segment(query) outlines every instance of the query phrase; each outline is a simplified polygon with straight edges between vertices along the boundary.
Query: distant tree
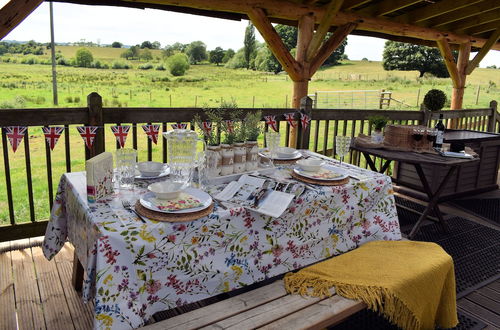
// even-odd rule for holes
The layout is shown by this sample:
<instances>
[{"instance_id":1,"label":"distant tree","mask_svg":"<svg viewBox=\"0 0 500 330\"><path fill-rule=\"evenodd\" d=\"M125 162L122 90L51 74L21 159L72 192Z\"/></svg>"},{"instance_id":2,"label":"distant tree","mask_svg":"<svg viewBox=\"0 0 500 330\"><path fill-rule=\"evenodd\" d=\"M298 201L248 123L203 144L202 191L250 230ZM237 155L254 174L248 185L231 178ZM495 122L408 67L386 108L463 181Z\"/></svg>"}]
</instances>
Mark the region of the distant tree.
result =
<instances>
[{"instance_id":1,"label":"distant tree","mask_svg":"<svg viewBox=\"0 0 500 330\"><path fill-rule=\"evenodd\" d=\"M127 60L132 59L138 59L139 57L140 51L139 46L133 46L131 47L125 51L120 55L122 58L126 58Z\"/></svg>"},{"instance_id":2,"label":"distant tree","mask_svg":"<svg viewBox=\"0 0 500 330\"><path fill-rule=\"evenodd\" d=\"M182 53L178 53L173 55L167 59L167 63L169 68L170 73L175 76L181 76L185 74L185 73L189 68L189 63L188 59L186 55Z\"/></svg>"},{"instance_id":3,"label":"distant tree","mask_svg":"<svg viewBox=\"0 0 500 330\"><path fill-rule=\"evenodd\" d=\"M112 49L113 48L122 48L123 44L121 42L115 41L111 44Z\"/></svg>"},{"instance_id":4,"label":"distant tree","mask_svg":"<svg viewBox=\"0 0 500 330\"><path fill-rule=\"evenodd\" d=\"M187 54L189 58L189 62L192 64L196 64L207 59L207 55L206 46L202 41L195 41L191 43L190 43L186 50L186 54Z\"/></svg>"},{"instance_id":5,"label":"distant tree","mask_svg":"<svg viewBox=\"0 0 500 330\"><path fill-rule=\"evenodd\" d=\"M441 55L437 48L423 46L406 43L390 41L386 41L383 54L383 68L386 70L398 70L409 71L414 70L419 71L421 78L427 72L441 78L450 77Z\"/></svg>"},{"instance_id":6,"label":"distant tree","mask_svg":"<svg viewBox=\"0 0 500 330\"><path fill-rule=\"evenodd\" d=\"M225 54L224 50L220 47L216 47L214 50L210 51L210 61L211 63L215 63L217 66L222 62L225 55Z\"/></svg>"},{"instance_id":7,"label":"distant tree","mask_svg":"<svg viewBox=\"0 0 500 330\"><path fill-rule=\"evenodd\" d=\"M0 44L0 55L2 55L8 52L6 51L8 50L6 46L2 44Z\"/></svg>"},{"instance_id":8,"label":"distant tree","mask_svg":"<svg viewBox=\"0 0 500 330\"><path fill-rule=\"evenodd\" d=\"M93 60L93 56L91 52L86 48L81 48L77 50L75 58L75 62L76 66L81 67L91 67Z\"/></svg>"},{"instance_id":9,"label":"distant tree","mask_svg":"<svg viewBox=\"0 0 500 330\"><path fill-rule=\"evenodd\" d=\"M242 68L246 68L246 63L244 55L244 48L242 48L236 52L234 56L226 63L225 67L232 68L230 69Z\"/></svg>"},{"instance_id":10,"label":"distant tree","mask_svg":"<svg viewBox=\"0 0 500 330\"><path fill-rule=\"evenodd\" d=\"M142 43L140 47L142 49L146 48L151 49L153 49L153 44L149 41L146 41L142 42Z\"/></svg>"},{"instance_id":11,"label":"distant tree","mask_svg":"<svg viewBox=\"0 0 500 330\"><path fill-rule=\"evenodd\" d=\"M337 65L341 62L339 61L343 59L344 55L345 48L347 44L347 37L337 48L325 61L323 64L325 66L332 66ZM329 38L331 34L329 32L326 37Z\"/></svg>"},{"instance_id":12,"label":"distant tree","mask_svg":"<svg viewBox=\"0 0 500 330\"><path fill-rule=\"evenodd\" d=\"M187 44L183 44L178 42L174 43L175 44L165 46L163 52L163 56L165 57L169 57L178 52L184 53L186 50L188 46Z\"/></svg>"},{"instance_id":13,"label":"distant tree","mask_svg":"<svg viewBox=\"0 0 500 330\"><path fill-rule=\"evenodd\" d=\"M244 45L244 56L246 65L246 69L251 67L251 63L252 57L255 57L255 48L256 50L255 41L255 29L250 20L245 30Z\"/></svg>"},{"instance_id":14,"label":"distant tree","mask_svg":"<svg viewBox=\"0 0 500 330\"><path fill-rule=\"evenodd\" d=\"M361 59L363 60L361 61L367 61L369 60L365 57Z\"/></svg>"},{"instance_id":15,"label":"distant tree","mask_svg":"<svg viewBox=\"0 0 500 330\"><path fill-rule=\"evenodd\" d=\"M144 49L140 52L139 57L142 60L149 61L153 59L153 57L151 51L148 49Z\"/></svg>"},{"instance_id":16,"label":"distant tree","mask_svg":"<svg viewBox=\"0 0 500 330\"><path fill-rule=\"evenodd\" d=\"M230 49L226 50L222 61L223 63L227 63L235 54L235 51L233 49L229 48Z\"/></svg>"},{"instance_id":17,"label":"distant tree","mask_svg":"<svg viewBox=\"0 0 500 330\"><path fill-rule=\"evenodd\" d=\"M152 49L160 49L161 47L161 46L160 42L156 41L155 40L152 44Z\"/></svg>"}]
</instances>

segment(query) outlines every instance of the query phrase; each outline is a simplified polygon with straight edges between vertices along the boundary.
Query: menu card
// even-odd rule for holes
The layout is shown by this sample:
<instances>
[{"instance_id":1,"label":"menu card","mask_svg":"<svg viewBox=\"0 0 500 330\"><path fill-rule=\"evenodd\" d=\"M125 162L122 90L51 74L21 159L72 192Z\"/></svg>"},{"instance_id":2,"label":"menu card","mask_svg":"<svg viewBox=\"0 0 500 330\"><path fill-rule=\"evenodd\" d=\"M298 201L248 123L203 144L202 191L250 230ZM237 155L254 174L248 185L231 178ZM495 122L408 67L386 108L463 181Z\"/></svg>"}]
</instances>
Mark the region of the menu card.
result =
<instances>
[{"instance_id":1,"label":"menu card","mask_svg":"<svg viewBox=\"0 0 500 330\"><path fill-rule=\"evenodd\" d=\"M113 155L109 152L104 152L86 161L87 194L87 200L91 203L96 202L97 200L113 193L113 185L112 181L113 175Z\"/></svg>"},{"instance_id":2,"label":"menu card","mask_svg":"<svg viewBox=\"0 0 500 330\"><path fill-rule=\"evenodd\" d=\"M218 200L231 202L243 206L256 212L274 217L279 217L288 207L295 196L291 194L266 188L264 184L267 180L246 175L242 175L239 180L230 182L220 193L214 197Z\"/></svg>"}]
</instances>

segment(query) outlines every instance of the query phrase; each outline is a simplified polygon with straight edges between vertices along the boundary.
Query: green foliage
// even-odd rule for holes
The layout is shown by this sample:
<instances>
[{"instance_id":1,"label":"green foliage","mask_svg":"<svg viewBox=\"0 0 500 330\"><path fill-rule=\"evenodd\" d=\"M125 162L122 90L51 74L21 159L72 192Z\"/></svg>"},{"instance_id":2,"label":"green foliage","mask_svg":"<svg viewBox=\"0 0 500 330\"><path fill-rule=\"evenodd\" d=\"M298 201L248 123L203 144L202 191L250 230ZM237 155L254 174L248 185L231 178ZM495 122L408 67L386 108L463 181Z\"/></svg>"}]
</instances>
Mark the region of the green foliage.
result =
<instances>
[{"instance_id":1,"label":"green foliage","mask_svg":"<svg viewBox=\"0 0 500 330\"><path fill-rule=\"evenodd\" d=\"M193 117L193 121L198 128L202 131L203 136L209 145L216 145L220 144L217 134L217 127L221 128L222 120L222 110L219 108L209 108L205 107L203 111L205 116L212 124L212 128L209 135L203 129L203 121L199 115L197 114Z\"/></svg>"},{"instance_id":2,"label":"green foliage","mask_svg":"<svg viewBox=\"0 0 500 330\"><path fill-rule=\"evenodd\" d=\"M121 57L126 59L129 60L134 59L138 59L140 54L140 50L138 46L133 46L128 49L124 51L121 55Z\"/></svg>"},{"instance_id":3,"label":"green foliage","mask_svg":"<svg viewBox=\"0 0 500 330\"><path fill-rule=\"evenodd\" d=\"M149 63L144 63L146 64L142 64L138 66L138 69L145 70L149 70L153 68L154 67L153 64Z\"/></svg>"},{"instance_id":4,"label":"green foliage","mask_svg":"<svg viewBox=\"0 0 500 330\"><path fill-rule=\"evenodd\" d=\"M167 61L169 68L170 73L174 76L181 76L185 74L185 73L189 68L189 63L188 59L186 55L181 53L177 53L168 58Z\"/></svg>"},{"instance_id":5,"label":"green foliage","mask_svg":"<svg viewBox=\"0 0 500 330\"><path fill-rule=\"evenodd\" d=\"M244 39L244 57L246 68L251 68L251 64L252 60L255 56L256 45L255 34L255 29L251 21L250 20L247 27L246 27Z\"/></svg>"},{"instance_id":6,"label":"green foliage","mask_svg":"<svg viewBox=\"0 0 500 330\"><path fill-rule=\"evenodd\" d=\"M370 125L372 125L375 130L382 130L387 124L389 120L387 117L380 115L375 115L367 118L369 121Z\"/></svg>"},{"instance_id":7,"label":"green foliage","mask_svg":"<svg viewBox=\"0 0 500 330\"><path fill-rule=\"evenodd\" d=\"M210 51L210 63L214 63L218 66L223 60L225 54L224 50L220 47L216 47L214 50Z\"/></svg>"},{"instance_id":8,"label":"green foliage","mask_svg":"<svg viewBox=\"0 0 500 330\"><path fill-rule=\"evenodd\" d=\"M141 44L140 48L143 49L147 48L148 49L152 49L153 47L152 43L149 41L145 41Z\"/></svg>"},{"instance_id":9,"label":"green foliage","mask_svg":"<svg viewBox=\"0 0 500 330\"><path fill-rule=\"evenodd\" d=\"M91 52L86 48L81 48L77 50L75 57L75 62L76 66L81 67L91 67L91 65L93 61L93 56Z\"/></svg>"},{"instance_id":10,"label":"green foliage","mask_svg":"<svg viewBox=\"0 0 500 330\"><path fill-rule=\"evenodd\" d=\"M235 69L242 68L246 68L246 63L244 55L244 51L245 50L241 49L224 65L228 68Z\"/></svg>"},{"instance_id":11,"label":"green foliage","mask_svg":"<svg viewBox=\"0 0 500 330\"><path fill-rule=\"evenodd\" d=\"M117 41L114 41L111 45L112 48L122 48L123 44Z\"/></svg>"},{"instance_id":12,"label":"green foliage","mask_svg":"<svg viewBox=\"0 0 500 330\"><path fill-rule=\"evenodd\" d=\"M6 53L7 53L7 47L5 45L1 44L0 45L0 55L2 55Z\"/></svg>"},{"instance_id":13,"label":"green foliage","mask_svg":"<svg viewBox=\"0 0 500 330\"><path fill-rule=\"evenodd\" d=\"M226 63L235 55L235 51L233 49L229 48L229 49L225 51L224 56L222 62L222 63Z\"/></svg>"},{"instance_id":14,"label":"green foliage","mask_svg":"<svg viewBox=\"0 0 500 330\"><path fill-rule=\"evenodd\" d=\"M437 77L443 78L450 77L438 48L436 48L417 45L399 42L387 41L385 44L383 55L383 66L385 70L398 70L409 71L414 70L419 71L421 77L428 72ZM458 55L454 52L455 57Z\"/></svg>"},{"instance_id":15,"label":"green foliage","mask_svg":"<svg viewBox=\"0 0 500 330\"><path fill-rule=\"evenodd\" d=\"M446 94L442 91L438 89L431 89L430 91L426 93L423 103L424 103L425 108L431 111L438 111L442 109L446 103L447 99Z\"/></svg>"},{"instance_id":16,"label":"green foliage","mask_svg":"<svg viewBox=\"0 0 500 330\"><path fill-rule=\"evenodd\" d=\"M157 66L156 67L155 69L159 71L165 71L166 69L164 65L162 64L161 64Z\"/></svg>"},{"instance_id":17,"label":"green foliage","mask_svg":"<svg viewBox=\"0 0 500 330\"><path fill-rule=\"evenodd\" d=\"M196 64L207 59L207 55L206 46L202 41L195 41L191 43L190 43L187 49L186 50L186 54L188 55L189 59L189 63L194 64Z\"/></svg>"},{"instance_id":18,"label":"green foliage","mask_svg":"<svg viewBox=\"0 0 500 330\"><path fill-rule=\"evenodd\" d=\"M131 67L128 63L121 61L116 61L112 63L112 69L130 69Z\"/></svg>"},{"instance_id":19,"label":"green foliage","mask_svg":"<svg viewBox=\"0 0 500 330\"><path fill-rule=\"evenodd\" d=\"M151 61L153 58L151 51L149 49L145 49L140 52L139 57L142 60L147 61Z\"/></svg>"},{"instance_id":20,"label":"green foliage","mask_svg":"<svg viewBox=\"0 0 500 330\"><path fill-rule=\"evenodd\" d=\"M262 117L262 111L260 110L258 111L252 112L248 112L246 116L245 117L244 122L246 134L246 138L245 139L249 141L257 141L257 140L259 136L262 131L261 122L260 124Z\"/></svg>"},{"instance_id":21,"label":"green foliage","mask_svg":"<svg viewBox=\"0 0 500 330\"><path fill-rule=\"evenodd\" d=\"M163 52L163 56L167 58L175 54L176 53L184 53L186 50L188 46L187 44L183 44L178 42L174 43L175 44L165 46Z\"/></svg>"}]
</instances>

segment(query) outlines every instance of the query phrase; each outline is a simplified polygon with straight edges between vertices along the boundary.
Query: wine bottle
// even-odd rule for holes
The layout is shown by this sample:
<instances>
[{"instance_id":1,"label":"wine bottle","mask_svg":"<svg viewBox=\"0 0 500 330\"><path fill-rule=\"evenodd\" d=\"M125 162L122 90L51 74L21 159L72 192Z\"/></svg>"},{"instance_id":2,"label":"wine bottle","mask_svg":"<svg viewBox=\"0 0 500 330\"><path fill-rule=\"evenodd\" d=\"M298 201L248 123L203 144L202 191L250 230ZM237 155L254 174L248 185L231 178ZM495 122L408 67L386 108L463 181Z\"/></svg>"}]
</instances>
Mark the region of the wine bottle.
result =
<instances>
[{"instance_id":1,"label":"wine bottle","mask_svg":"<svg viewBox=\"0 0 500 330\"><path fill-rule=\"evenodd\" d=\"M438 123L434 126L437 131L436 139L434 143L434 147L440 149L442 148L442 143L443 145L445 127L442 121L443 117L443 114L440 114Z\"/></svg>"}]
</instances>

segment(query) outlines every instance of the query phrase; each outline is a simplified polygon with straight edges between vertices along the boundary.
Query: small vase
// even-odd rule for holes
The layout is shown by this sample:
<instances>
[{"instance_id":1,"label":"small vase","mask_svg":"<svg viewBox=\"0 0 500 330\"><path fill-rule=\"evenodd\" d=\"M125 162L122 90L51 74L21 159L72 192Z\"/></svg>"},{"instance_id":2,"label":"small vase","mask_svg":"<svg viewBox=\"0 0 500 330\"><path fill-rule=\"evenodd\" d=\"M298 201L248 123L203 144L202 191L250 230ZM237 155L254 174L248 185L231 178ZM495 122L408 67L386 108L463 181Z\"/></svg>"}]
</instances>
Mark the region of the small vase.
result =
<instances>
[{"instance_id":1,"label":"small vase","mask_svg":"<svg viewBox=\"0 0 500 330\"><path fill-rule=\"evenodd\" d=\"M234 173L241 173L245 171L246 157L246 150L245 145L243 142L239 142L234 144L233 148L234 152Z\"/></svg>"},{"instance_id":2,"label":"small vase","mask_svg":"<svg viewBox=\"0 0 500 330\"><path fill-rule=\"evenodd\" d=\"M246 147L246 163L245 167L246 171L250 171L255 170L258 168L258 145L257 141L247 141L245 145Z\"/></svg>"},{"instance_id":3,"label":"small vase","mask_svg":"<svg viewBox=\"0 0 500 330\"><path fill-rule=\"evenodd\" d=\"M376 144L380 144L383 143L384 137L381 130L374 130L372 133L371 138L371 142Z\"/></svg>"},{"instance_id":4,"label":"small vase","mask_svg":"<svg viewBox=\"0 0 500 330\"><path fill-rule=\"evenodd\" d=\"M222 163L222 150L220 145L217 145L213 146L207 146L207 150L217 153L217 162L215 167L211 167L208 169L208 173L210 177L216 177L220 175L221 175Z\"/></svg>"},{"instance_id":5,"label":"small vase","mask_svg":"<svg viewBox=\"0 0 500 330\"><path fill-rule=\"evenodd\" d=\"M221 144L222 163L221 170L221 175L229 175L234 173L234 152L232 146L227 144Z\"/></svg>"}]
</instances>

